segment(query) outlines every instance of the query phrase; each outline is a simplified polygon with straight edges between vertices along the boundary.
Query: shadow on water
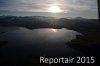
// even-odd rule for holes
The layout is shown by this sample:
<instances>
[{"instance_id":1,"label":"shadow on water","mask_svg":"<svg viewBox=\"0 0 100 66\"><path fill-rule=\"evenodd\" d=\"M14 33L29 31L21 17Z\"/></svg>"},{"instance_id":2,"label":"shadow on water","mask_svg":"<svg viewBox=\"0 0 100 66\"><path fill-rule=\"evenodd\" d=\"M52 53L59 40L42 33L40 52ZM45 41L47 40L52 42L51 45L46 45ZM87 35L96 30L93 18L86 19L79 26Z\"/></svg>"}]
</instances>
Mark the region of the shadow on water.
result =
<instances>
[{"instance_id":1,"label":"shadow on water","mask_svg":"<svg viewBox=\"0 0 100 66\"><path fill-rule=\"evenodd\" d=\"M8 44L8 41L0 41L0 48L5 45Z\"/></svg>"}]
</instances>

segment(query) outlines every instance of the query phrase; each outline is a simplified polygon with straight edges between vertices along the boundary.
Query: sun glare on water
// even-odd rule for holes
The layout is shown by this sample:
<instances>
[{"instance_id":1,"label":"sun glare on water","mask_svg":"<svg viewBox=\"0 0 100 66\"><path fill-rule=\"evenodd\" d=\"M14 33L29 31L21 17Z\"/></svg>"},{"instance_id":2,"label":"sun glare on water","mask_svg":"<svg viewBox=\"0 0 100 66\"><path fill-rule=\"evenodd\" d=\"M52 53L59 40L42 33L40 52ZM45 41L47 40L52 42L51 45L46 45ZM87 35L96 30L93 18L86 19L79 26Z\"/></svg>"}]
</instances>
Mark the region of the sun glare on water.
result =
<instances>
[{"instance_id":1,"label":"sun glare on water","mask_svg":"<svg viewBox=\"0 0 100 66\"><path fill-rule=\"evenodd\" d=\"M51 6L48 10L48 12L54 13L58 13L62 11L61 10L59 6L53 5L55 6Z\"/></svg>"},{"instance_id":2,"label":"sun glare on water","mask_svg":"<svg viewBox=\"0 0 100 66\"><path fill-rule=\"evenodd\" d=\"M54 32L57 32L57 30L55 29L50 29Z\"/></svg>"}]
</instances>

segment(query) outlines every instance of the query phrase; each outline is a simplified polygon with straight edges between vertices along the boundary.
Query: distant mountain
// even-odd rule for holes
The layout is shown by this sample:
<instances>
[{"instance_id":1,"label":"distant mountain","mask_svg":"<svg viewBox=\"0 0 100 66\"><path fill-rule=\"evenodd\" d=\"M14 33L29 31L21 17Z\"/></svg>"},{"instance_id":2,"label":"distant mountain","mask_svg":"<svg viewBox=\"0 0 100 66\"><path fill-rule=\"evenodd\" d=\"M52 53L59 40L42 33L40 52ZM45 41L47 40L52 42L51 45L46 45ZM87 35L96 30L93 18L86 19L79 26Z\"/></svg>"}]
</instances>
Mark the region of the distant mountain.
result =
<instances>
[{"instance_id":1,"label":"distant mountain","mask_svg":"<svg viewBox=\"0 0 100 66\"><path fill-rule=\"evenodd\" d=\"M52 17L38 16L27 16L23 17L9 16L0 16L0 26L12 26L25 27L30 29L39 28L67 28L78 31L82 32L87 31L94 31L98 29L99 25L99 20L97 19L87 19L79 17L78 17L74 19L60 18L59 19L57 18Z\"/></svg>"}]
</instances>

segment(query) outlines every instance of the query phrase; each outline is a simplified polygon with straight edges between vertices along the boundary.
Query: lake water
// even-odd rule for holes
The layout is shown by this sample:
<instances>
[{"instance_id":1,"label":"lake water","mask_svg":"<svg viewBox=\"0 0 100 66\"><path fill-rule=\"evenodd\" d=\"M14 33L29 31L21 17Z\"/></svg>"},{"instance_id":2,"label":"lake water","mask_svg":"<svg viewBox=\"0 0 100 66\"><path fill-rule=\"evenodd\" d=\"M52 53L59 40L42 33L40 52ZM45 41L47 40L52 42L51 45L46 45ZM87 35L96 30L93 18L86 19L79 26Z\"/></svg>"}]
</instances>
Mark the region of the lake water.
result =
<instances>
[{"instance_id":1,"label":"lake water","mask_svg":"<svg viewBox=\"0 0 100 66\"><path fill-rule=\"evenodd\" d=\"M20 27L5 27L7 28L1 27L0 30L1 28L0 33L0 42L3 41L8 41L8 43L0 48L1 50L1 56L3 56L2 59L5 63L7 61L12 62L22 60L28 57L29 56L33 56L31 55L36 56L67 56L75 54L80 54L82 53L66 45L66 43L71 41L71 40L76 38L76 35L81 35L81 34L75 31L66 29L65 28L59 29L48 28L34 29L31 30L26 28Z\"/></svg>"}]
</instances>

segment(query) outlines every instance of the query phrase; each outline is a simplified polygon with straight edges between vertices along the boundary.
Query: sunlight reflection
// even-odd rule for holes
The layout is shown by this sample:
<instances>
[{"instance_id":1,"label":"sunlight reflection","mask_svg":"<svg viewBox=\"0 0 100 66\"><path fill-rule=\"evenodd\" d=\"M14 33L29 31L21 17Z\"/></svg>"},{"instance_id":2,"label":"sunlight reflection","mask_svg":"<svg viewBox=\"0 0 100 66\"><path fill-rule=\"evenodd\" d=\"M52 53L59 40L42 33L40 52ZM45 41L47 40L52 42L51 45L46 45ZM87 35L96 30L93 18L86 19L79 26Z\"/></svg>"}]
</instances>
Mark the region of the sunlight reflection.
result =
<instances>
[{"instance_id":1,"label":"sunlight reflection","mask_svg":"<svg viewBox=\"0 0 100 66\"><path fill-rule=\"evenodd\" d=\"M54 32L57 32L57 30L55 29L50 29Z\"/></svg>"}]
</instances>

